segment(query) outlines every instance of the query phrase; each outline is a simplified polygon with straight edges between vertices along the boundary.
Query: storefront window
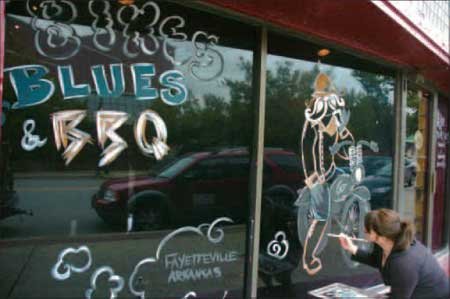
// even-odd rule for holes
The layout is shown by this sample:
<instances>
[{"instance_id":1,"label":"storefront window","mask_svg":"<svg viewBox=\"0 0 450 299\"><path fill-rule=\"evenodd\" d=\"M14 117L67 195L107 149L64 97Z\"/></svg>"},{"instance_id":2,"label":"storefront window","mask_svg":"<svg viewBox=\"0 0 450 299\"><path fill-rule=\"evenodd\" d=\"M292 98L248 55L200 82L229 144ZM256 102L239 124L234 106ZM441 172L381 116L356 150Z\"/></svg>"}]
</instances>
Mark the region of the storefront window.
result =
<instances>
[{"instance_id":1,"label":"storefront window","mask_svg":"<svg viewBox=\"0 0 450 299\"><path fill-rule=\"evenodd\" d=\"M287 158L282 159L287 167L277 167L276 174L268 178L265 174L262 206L259 278L259 295L266 298L279 297L306 297L309 291L333 282L346 282L356 286L367 286L380 282L377 271L353 262L340 247L337 239L327 235L341 232L363 239L363 218L370 209L392 206L392 175L394 120L393 94L394 82L392 73L332 49L321 50L320 46L271 34L269 38L269 54L267 64L266 118L265 129L265 159L269 165L273 151ZM322 52L330 53L320 58Z\"/></svg>"},{"instance_id":2,"label":"storefront window","mask_svg":"<svg viewBox=\"0 0 450 299\"><path fill-rule=\"evenodd\" d=\"M439 97L436 125L436 159L435 172L436 177L434 199L433 209L432 244L432 250L440 250L447 240L445 233L445 222L446 200L447 187L446 185L447 179L446 170L448 166L448 145L450 141L449 136L449 120L448 113L449 109L448 100Z\"/></svg>"},{"instance_id":3,"label":"storefront window","mask_svg":"<svg viewBox=\"0 0 450 299\"><path fill-rule=\"evenodd\" d=\"M404 218L410 219L415 223L417 238L424 242L425 240L427 217L427 194L429 186L428 179L428 166L429 128L429 120L430 94L419 89L408 89L407 97L406 124L406 131L404 179L404 193L405 199L399 202L400 212Z\"/></svg>"},{"instance_id":4,"label":"storefront window","mask_svg":"<svg viewBox=\"0 0 450 299\"><path fill-rule=\"evenodd\" d=\"M243 288L246 229L245 221L248 216L250 147L253 135L252 68L255 32L249 26L177 4L165 2L116 0L64 1L13 1L6 3L6 39L1 150L0 264L7 277L0 285L0 298L137 298L177 298L241 296Z\"/></svg>"}]
</instances>

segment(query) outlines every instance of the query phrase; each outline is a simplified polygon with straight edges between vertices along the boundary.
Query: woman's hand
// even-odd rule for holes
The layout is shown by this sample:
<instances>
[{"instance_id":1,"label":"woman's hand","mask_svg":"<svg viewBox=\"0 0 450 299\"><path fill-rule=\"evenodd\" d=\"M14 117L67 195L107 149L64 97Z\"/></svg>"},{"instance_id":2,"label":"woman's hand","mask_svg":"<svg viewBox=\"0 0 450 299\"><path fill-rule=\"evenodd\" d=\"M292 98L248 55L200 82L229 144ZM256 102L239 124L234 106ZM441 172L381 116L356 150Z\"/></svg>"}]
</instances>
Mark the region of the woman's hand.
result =
<instances>
[{"instance_id":1,"label":"woman's hand","mask_svg":"<svg viewBox=\"0 0 450 299\"><path fill-rule=\"evenodd\" d=\"M353 243L349 236L345 235L347 234L340 233L339 235L340 235L339 239L341 247L345 250L349 252L354 255L355 255L358 249L359 248L355 245Z\"/></svg>"}]
</instances>

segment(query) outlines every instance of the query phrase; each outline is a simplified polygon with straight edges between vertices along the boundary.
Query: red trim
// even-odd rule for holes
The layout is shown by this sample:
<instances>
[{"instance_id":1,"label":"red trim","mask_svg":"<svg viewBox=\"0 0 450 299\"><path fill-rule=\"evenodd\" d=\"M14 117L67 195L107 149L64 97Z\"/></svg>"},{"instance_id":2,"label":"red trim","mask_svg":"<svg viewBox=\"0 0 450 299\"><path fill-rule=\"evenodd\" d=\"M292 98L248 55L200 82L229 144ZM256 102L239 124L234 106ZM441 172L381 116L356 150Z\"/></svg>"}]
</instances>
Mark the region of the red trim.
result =
<instances>
[{"instance_id":1,"label":"red trim","mask_svg":"<svg viewBox=\"0 0 450 299\"><path fill-rule=\"evenodd\" d=\"M444 57L430 47L436 43L427 46L423 43L429 40L418 41L419 33L414 36L411 32L400 25L399 20L408 25L402 18L396 20L371 1L357 0L346 1L324 0L245 0L202 0L213 5L249 16L291 31L302 33L325 40L356 51L414 71L422 75L431 81L445 93L450 93L450 64L443 61ZM386 11L392 11L388 7Z\"/></svg>"}]
</instances>

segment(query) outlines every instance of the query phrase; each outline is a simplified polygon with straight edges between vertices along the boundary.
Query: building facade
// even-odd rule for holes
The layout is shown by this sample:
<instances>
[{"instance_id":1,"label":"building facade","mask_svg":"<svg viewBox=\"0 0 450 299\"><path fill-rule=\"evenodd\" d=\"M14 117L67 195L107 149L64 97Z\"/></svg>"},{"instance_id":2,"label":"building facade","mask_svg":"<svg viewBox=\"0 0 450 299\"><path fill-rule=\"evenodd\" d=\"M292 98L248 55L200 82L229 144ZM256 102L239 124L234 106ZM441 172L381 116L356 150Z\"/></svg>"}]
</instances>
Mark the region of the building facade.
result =
<instances>
[{"instance_id":1,"label":"building facade","mask_svg":"<svg viewBox=\"0 0 450 299\"><path fill-rule=\"evenodd\" d=\"M260 298L317 296L323 287L337 282L357 288L352 291L371 292L382 283L378 271L352 261L333 236L342 232L357 238L364 238L363 216L371 209L392 208L415 223L416 235L445 265L448 261L450 199L449 150L450 74L449 1L321 1L219 0L191 1L87 0L13 0L0 2L0 105L1 109L0 152L0 298Z\"/></svg>"}]
</instances>

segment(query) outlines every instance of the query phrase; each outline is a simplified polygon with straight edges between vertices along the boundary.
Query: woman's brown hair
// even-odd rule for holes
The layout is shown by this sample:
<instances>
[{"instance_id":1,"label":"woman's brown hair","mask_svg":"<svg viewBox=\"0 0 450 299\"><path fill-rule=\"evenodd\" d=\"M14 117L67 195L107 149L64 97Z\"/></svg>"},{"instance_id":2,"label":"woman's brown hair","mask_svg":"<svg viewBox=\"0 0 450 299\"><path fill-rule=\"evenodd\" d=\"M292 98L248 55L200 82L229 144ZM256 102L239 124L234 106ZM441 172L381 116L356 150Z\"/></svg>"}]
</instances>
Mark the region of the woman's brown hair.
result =
<instances>
[{"instance_id":1,"label":"woman's brown hair","mask_svg":"<svg viewBox=\"0 0 450 299\"><path fill-rule=\"evenodd\" d=\"M395 250L404 250L408 249L410 245L414 238L414 225L409 221L401 220L399 214L393 210L387 209L377 209L369 212L365 217L365 228L367 232L374 231L377 235L385 237L393 241Z\"/></svg>"}]
</instances>

